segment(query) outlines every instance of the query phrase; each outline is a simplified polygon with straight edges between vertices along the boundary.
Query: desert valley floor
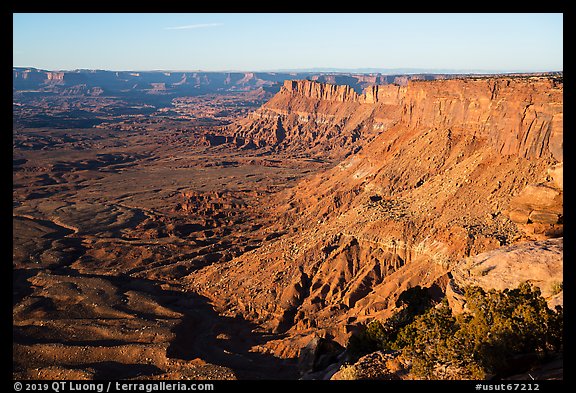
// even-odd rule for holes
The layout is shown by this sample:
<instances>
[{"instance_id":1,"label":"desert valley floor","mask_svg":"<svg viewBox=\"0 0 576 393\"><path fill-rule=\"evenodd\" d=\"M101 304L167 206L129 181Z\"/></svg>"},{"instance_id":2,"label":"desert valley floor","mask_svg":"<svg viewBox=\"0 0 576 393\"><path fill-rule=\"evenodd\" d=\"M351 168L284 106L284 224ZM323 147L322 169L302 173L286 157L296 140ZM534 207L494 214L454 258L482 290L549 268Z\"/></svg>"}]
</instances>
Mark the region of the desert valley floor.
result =
<instances>
[{"instance_id":1,"label":"desert valley floor","mask_svg":"<svg viewBox=\"0 0 576 393\"><path fill-rule=\"evenodd\" d=\"M294 364L250 349L276 337L240 319L219 315L204 297L185 290L180 281L181 277L210 263L228 260L276 235L269 230L263 203L271 194L294 184L297 180L326 166L317 160L280 157L240 151L224 147L194 146L194 136L182 131L109 132L97 129L47 130L24 129L14 136L24 144L16 152L17 168L14 173L14 350L16 375L28 378L58 378L163 376L182 375L198 378L262 378L295 376ZM32 140L48 148L27 150L25 143Z\"/></svg>"}]
</instances>

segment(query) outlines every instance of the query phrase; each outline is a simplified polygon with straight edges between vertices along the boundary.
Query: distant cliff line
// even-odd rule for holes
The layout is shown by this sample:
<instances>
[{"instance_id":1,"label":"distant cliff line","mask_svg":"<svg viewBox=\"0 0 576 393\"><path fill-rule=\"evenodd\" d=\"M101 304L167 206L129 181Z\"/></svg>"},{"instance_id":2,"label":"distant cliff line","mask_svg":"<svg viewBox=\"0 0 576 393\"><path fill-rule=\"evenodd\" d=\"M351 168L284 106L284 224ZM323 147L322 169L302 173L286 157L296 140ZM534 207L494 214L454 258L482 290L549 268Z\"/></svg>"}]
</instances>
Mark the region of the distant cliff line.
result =
<instances>
[{"instance_id":1,"label":"distant cliff line","mask_svg":"<svg viewBox=\"0 0 576 393\"><path fill-rule=\"evenodd\" d=\"M248 91L262 89L275 94L286 80L303 80L336 85L348 85L352 91L360 95L369 87L393 84L405 87L410 81L419 80L453 79L464 77L460 74L370 74L305 72L212 72L192 71L188 72L178 71L117 71L95 70L53 71L30 68L14 67L13 72L13 92L21 91L70 95L71 90L76 95L102 96L140 94L157 94L179 96L213 93L220 93Z\"/></svg>"},{"instance_id":2,"label":"distant cliff line","mask_svg":"<svg viewBox=\"0 0 576 393\"><path fill-rule=\"evenodd\" d=\"M406 85L415 83L424 82L428 80L415 78L410 80L402 81L406 83L393 83L381 85L374 84L366 87L360 95L350 85L344 84L335 84L310 80L285 80L281 89L285 93L299 94L308 98L323 100L342 102L375 103L385 103L396 104L399 97L404 96L407 90ZM562 76L554 74L519 74L515 75L506 76L506 80L522 80L535 81L550 80L556 83L562 83ZM461 80L467 82L472 82L482 80L491 80L495 81L502 78L491 76L453 76L445 78L439 78L433 80Z\"/></svg>"}]
</instances>

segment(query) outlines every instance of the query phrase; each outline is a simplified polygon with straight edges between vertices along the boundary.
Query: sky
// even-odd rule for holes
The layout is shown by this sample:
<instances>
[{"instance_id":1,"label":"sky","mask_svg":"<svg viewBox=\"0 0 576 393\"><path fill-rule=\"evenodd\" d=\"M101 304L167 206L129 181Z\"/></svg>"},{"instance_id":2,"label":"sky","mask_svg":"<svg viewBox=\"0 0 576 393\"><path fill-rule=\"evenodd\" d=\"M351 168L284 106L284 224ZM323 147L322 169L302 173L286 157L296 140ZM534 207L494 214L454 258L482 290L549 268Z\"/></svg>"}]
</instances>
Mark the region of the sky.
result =
<instances>
[{"instance_id":1,"label":"sky","mask_svg":"<svg viewBox=\"0 0 576 393\"><path fill-rule=\"evenodd\" d=\"M362 68L413 68L433 71L443 69L467 71L518 72L563 71L563 14L432 14L340 13L328 14L282 13L268 14L264 13L132 14L13 13L13 66L57 70L90 69L122 70L225 71L264 71L321 68L357 69Z\"/></svg>"}]
</instances>

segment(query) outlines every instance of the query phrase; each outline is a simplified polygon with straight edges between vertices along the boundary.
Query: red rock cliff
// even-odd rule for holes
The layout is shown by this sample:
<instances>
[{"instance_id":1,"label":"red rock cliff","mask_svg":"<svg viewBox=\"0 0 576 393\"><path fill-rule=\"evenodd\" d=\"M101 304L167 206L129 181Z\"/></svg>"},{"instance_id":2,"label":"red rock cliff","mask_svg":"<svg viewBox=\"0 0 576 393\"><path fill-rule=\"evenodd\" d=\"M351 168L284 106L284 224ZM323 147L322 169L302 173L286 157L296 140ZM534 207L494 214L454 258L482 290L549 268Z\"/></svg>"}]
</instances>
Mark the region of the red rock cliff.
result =
<instances>
[{"instance_id":1,"label":"red rock cliff","mask_svg":"<svg viewBox=\"0 0 576 393\"><path fill-rule=\"evenodd\" d=\"M307 81L290 83L239 127L244 136L267 141L288 150L293 143L312 151L318 144L328 146L335 141L347 148L345 136L361 135L362 149L326 172L304 181L285 193L282 200L269 210L278 212L277 229L287 234L224 264L213 265L190 277L190 284L223 307L279 331L289 331L293 336L311 334L321 329L345 345L352 324L390 316L400 292L415 285L445 289L454 268L464 265L467 258L522 241L562 236L562 142L563 86L561 81L545 78L493 78L489 79L412 82L405 87L390 86L369 88L363 95L356 95L348 89L327 86ZM278 138L270 137L271 123Z\"/></svg>"},{"instance_id":2,"label":"red rock cliff","mask_svg":"<svg viewBox=\"0 0 576 393\"><path fill-rule=\"evenodd\" d=\"M46 77L48 81L63 81L65 73L63 72L46 72Z\"/></svg>"},{"instance_id":3,"label":"red rock cliff","mask_svg":"<svg viewBox=\"0 0 576 393\"><path fill-rule=\"evenodd\" d=\"M521 79L499 78L501 79L453 80L426 82L410 82L405 95L401 121L409 127L443 127L450 128L455 132L471 134L488 139L493 147L503 154L518 154L524 157L542 157L550 153L557 161L562 161L563 109L563 83L547 78Z\"/></svg>"},{"instance_id":4,"label":"red rock cliff","mask_svg":"<svg viewBox=\"0 0 576 393\"><path fill-rule=\"evenodd\" d=\"M562 82L547 78L501 78L497 79L473 79L422 81L410 81L406 87L393 85L369 86L360 96L350 86L334 85L305 80L299 81L285 81L279 93L248 118L231 127L230 132L243 144L292 151L331 151L335 157L342 157L394 124L401 123L408 128L450 128L453 133L464 133L490 141L490 145L501 153L519 155L526 157L542 157L550 155L557 161L562 161L562 147L563 133Z\"/></svg>"},{"instance_id":5,"label":"red rock cliff","mask_svg":"<svg viewBox=\"0 0 576 393\"><path fill-rule=\"evenodd\" d=\"M359 96L349 85L334 85L304 80L286 80L281 89L280 94L290 94L319 100L323 100L341 102L359 102Z\"/></svg>"},{"instance_id":6,"label":"red rock cliff","mask_svg":"<svg viewBox=\"0 0 576 393\"><path fill-rule=\"evenodd\" d=\"M356 150L367 141L400 119L400 106L403 96L404 88L392 85L368 87L365 94L359 95L350 86L321 83L305 80L298 81L286 81L278 93L270 100L246 119L240 121L228 129L228 134L233 136L240 146L264 148L339 159Z\"/></svg>"}]
</instances>

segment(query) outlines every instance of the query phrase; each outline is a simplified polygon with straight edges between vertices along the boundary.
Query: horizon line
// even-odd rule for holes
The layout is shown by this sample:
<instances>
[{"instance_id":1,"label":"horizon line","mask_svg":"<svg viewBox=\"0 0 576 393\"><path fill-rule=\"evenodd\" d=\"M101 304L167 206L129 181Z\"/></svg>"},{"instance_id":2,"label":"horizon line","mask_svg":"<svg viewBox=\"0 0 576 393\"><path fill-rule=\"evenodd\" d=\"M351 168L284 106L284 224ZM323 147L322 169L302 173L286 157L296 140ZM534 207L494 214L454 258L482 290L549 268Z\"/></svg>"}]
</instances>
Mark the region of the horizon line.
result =
<instances>
[{"instance_id":1,"label":"horizon line","mask_svg":"<svg viewBox=\"0 0 576 393\"><path fill-rule=\"evenodd\" d=\"M358 74L377 74L388 75L401 74L405 75L416 74L505 74L528 73L554 73L563 72L563 70L501 70L467 69L431 68L403 67L384 68L372 67L345 68L335 67L292 68L280 69L263 69L259 70L239 69L206 70L200 69L113 69L97 68L51 69L28 66L13 66L13 69L25 69L50 72L102 71L107 72L170 72L175 73L180 72L187 73L191 72L214 73L322 73L345 74L355 73Z\"/></svg>"}]
</instances>

